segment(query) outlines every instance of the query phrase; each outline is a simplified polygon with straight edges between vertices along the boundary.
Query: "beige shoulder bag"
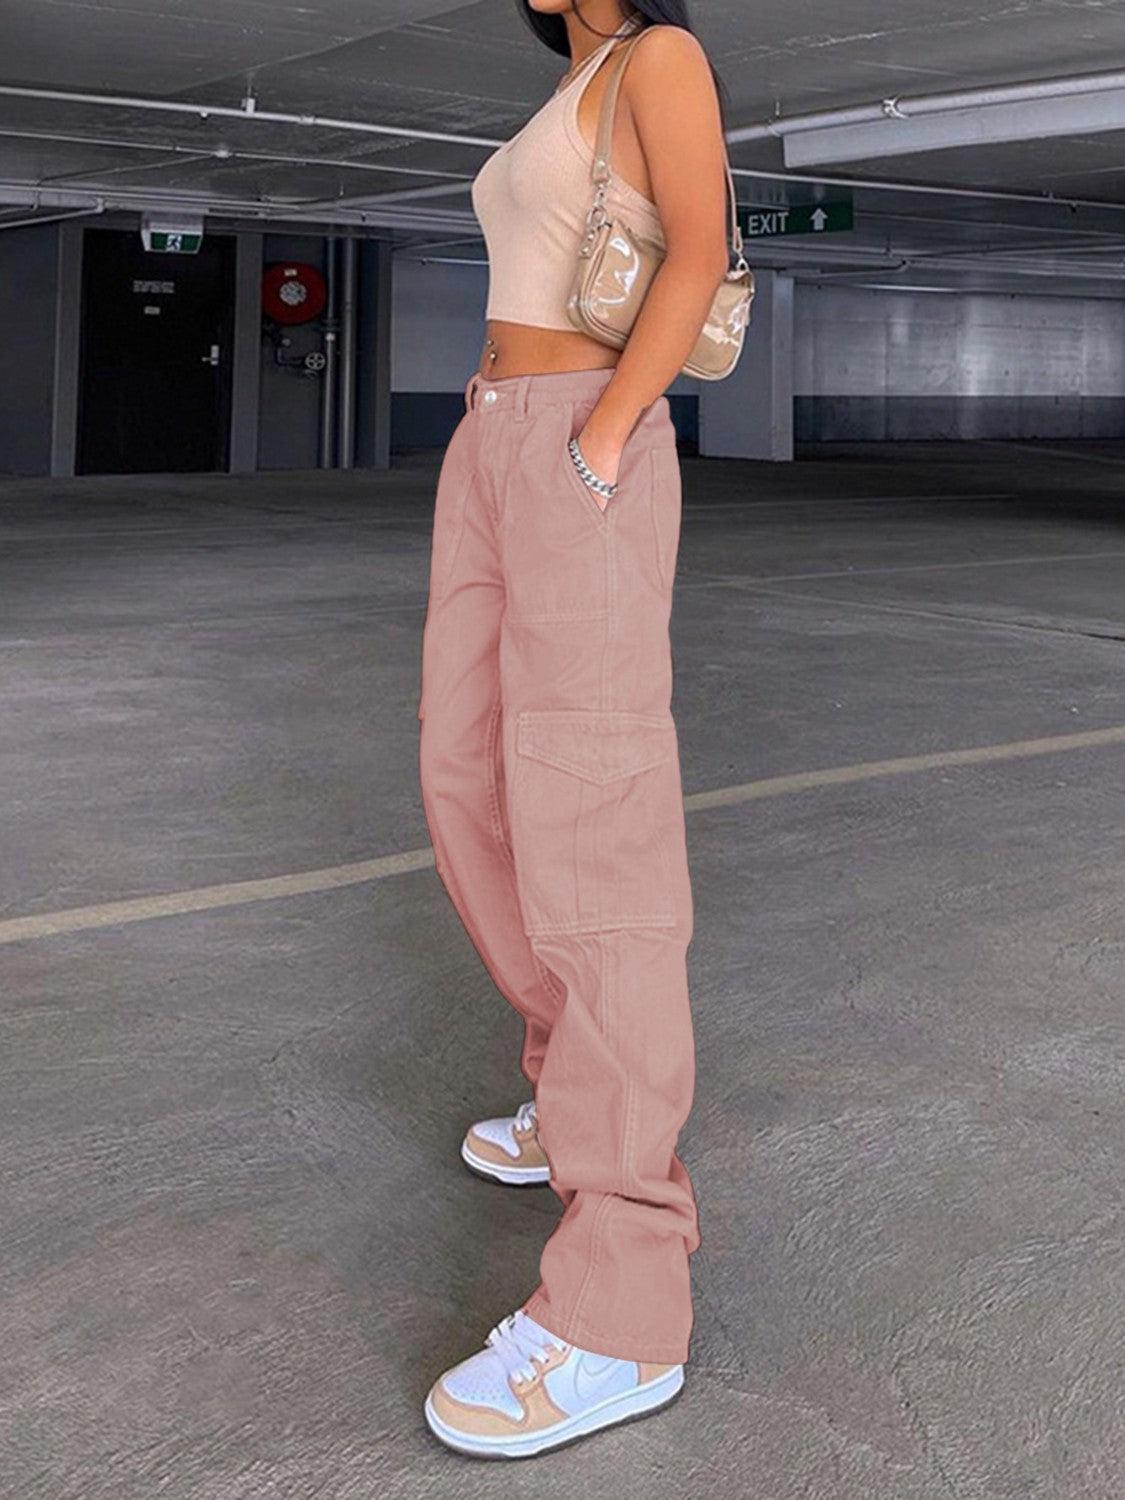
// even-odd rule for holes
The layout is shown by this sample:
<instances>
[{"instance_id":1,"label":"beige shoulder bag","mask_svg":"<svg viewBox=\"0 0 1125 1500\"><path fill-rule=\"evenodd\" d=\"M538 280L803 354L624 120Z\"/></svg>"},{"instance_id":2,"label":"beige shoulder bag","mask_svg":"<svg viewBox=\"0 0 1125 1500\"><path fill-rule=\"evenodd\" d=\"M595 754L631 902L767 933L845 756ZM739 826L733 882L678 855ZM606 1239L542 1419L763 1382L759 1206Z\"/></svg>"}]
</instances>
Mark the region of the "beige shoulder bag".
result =
<instances>
[{"instance_id":1,"label":"beige shoulder bag","mask_svg":"<svg viewBox=\"0 0 1125 1500\"><path fill-rule=\"evenodd\" d=\"M570 323L601 342L620 349L625 344L649 286L664 257L664 247L638 233L620 218L609 216L606 207L614 116L619 87L630 53L640 39L640 35L627 44L609 82L602 105L591 173L594 191L566 310ZM699 337L682 369L683 374L707 380L723 379L734 369L742 349L755 289L753 273L743 257L733 180L727 160L725 164L730 208L730 248L735 258L718 287Z\"/></svg>"}]
</instances>

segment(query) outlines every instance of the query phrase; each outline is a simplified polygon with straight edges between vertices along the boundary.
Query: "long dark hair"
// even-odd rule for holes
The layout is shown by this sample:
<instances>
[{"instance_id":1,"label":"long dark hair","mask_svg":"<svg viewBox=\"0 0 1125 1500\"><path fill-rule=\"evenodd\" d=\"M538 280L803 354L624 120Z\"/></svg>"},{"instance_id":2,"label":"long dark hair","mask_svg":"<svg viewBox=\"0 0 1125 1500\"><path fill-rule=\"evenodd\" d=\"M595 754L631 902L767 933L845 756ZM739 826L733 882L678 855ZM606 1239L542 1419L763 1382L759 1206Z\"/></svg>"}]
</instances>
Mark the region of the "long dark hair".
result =
<instances>
[{"instance_id":1,"label":"long dark hair","mask_svg":"<svg viewBox=\"0 0 1125 1500\"><path fill-rule=\"evenodd\" d=\"M627 15L638 12L646 18L639 30L655 25L676 25L696 35L690 20L686 0L621 0L623 22ZM545 14L532 9L527 0L516 0L517 8L538 39L553 51L570 60L569 38L564 17L561 13ZM730 99L725 86L712 65L711 72L715 83L724 132ZM571 0L571 9L585 22L581 16L580 0Z\"/></svg>"}]
</instances>

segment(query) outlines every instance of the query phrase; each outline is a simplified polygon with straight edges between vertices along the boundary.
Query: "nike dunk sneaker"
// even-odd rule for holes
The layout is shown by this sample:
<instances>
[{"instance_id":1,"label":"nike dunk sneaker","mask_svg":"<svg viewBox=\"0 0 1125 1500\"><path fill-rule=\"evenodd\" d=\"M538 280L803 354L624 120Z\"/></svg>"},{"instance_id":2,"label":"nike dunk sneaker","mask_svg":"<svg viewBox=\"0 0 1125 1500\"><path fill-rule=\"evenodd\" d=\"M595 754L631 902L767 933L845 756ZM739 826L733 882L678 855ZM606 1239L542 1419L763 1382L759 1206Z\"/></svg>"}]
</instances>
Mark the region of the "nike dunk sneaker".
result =
<instances>
[{"instance_id":1,"label":"nike dunk sneaker","mask_svg":"<svg viewBox=\"0 0 1125 1500\"><path fill-rule=\"evenodd\" d=\"M492 1181L511 1186L533 1186L547 1183L550 1178L550 1165L538 1140L535 1102L529 1101L519 1107L514 1116L488 1119L475 1123L467 1133L461 1147L461 1157L473 1172Z\"/></svg>"},{"instance_id":2,"label":"nike dunk sneaker","mask_svg":"<svg viewBox=\"0 0 1125 1500\"><path fill-rule=\"evenodd\" d=\"M467 1456L518 1458L532 1457L612 1425L653 1413L673 1401L684 1384L683 1364L648 1364L586 1352L553 1336L521 1309L503 1320L489 1334L484 1348L445 1373L431 1388L424 1407L428 1427L441 1442Z\"/></svg>"}]
</instances>

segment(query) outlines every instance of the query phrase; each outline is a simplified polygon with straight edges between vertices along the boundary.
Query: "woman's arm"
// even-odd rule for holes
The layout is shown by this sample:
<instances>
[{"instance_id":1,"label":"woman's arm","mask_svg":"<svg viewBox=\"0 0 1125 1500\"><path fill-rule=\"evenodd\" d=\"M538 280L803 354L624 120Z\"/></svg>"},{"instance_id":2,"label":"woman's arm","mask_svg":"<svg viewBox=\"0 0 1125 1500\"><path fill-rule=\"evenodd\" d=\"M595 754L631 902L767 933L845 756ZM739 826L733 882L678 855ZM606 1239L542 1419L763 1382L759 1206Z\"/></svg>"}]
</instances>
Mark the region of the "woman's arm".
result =
<instances>
[{"instance_id":1,"label":"woman's arm","mask_svg":"<svg viewBox=\"0 0 1125 1500\"><path fill-rule=\"evenodd\" d=\"M615 370L578 437L584 458L598 476L615 483L623 447L642 410L660 396L676 376L697 340L716 289L728 267L728 204L722 124L714 83L703 48L693 34L674 26L657 26L638 43L621 85L621 96L627 100L643 150L665 237L666 256L653 278Z\"/></svg>"}]
</instances>

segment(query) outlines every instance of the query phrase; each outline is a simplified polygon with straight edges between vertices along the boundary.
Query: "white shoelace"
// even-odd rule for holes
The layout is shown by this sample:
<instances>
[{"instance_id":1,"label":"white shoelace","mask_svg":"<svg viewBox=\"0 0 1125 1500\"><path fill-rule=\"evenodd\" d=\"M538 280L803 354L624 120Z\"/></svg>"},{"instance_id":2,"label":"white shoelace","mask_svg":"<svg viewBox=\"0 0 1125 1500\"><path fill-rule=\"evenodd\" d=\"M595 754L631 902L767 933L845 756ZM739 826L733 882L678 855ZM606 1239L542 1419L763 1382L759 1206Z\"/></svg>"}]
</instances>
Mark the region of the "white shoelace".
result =
<instances>
[{"instance_id":1,"label":"white shoelace","mask_svg":"<svg viewBox=\"0 0 1125 1500\"><path fill-rule=\"evenodd\" d=\"M488 1335L486 1345L494 1350L502 1364L507 1376L529 1381L537 1372L532 1356L542 1356L554 1349L566 1349L566 1345L533 1322L521 1308L500 1322Z\"/></svg>"},{"instance_id":2,"label":"white shoelace","mask_svg":"<svg viewBox=\"0 0 1125 1500\"><path fill-rule=\"evenodd\" d=\"M536 1102L532 1100L521 1105L517 1110L515 1116L516 1129L525 1130L530 1126L537 1126Z\"/></svg>"}]
</instances>

